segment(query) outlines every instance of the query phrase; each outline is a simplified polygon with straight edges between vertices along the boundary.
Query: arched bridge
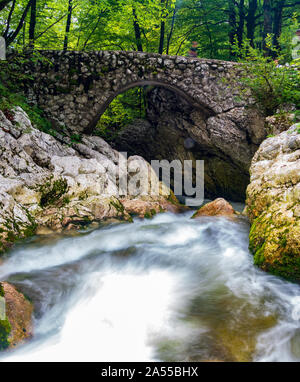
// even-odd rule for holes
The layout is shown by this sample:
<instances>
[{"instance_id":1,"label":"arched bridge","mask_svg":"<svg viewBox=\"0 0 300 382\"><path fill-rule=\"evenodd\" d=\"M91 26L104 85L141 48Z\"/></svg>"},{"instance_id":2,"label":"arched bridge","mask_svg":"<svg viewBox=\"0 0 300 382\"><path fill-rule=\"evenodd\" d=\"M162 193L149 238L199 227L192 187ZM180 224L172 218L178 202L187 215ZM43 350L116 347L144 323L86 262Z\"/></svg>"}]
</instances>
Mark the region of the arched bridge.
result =
<instances>
[{"instance_id":1,"label":"arched bridge","mask_svg":"<svg viewBox=\"0 0 300 382\"><path fill-rule=\"evenodd\" d=\"M27 95L38 103L40 107L44 109L48 116L66 126L69 130L79 132L92 133L99 119L111 101L119 94L135 86L152 85L163 86L180 95L196 108L200 109L207 118L226 113L235 108L243 108L243 102L233 87L228 86L228 81L224 81L225 78L231 80L237 76L241 68L238 64L221 61L162 55L151 53L112 51L71 52L55 51L40 51L41 55L45 57L26 70L33 75L33 80L27 90Z\"/></svg>"}]
</instances>

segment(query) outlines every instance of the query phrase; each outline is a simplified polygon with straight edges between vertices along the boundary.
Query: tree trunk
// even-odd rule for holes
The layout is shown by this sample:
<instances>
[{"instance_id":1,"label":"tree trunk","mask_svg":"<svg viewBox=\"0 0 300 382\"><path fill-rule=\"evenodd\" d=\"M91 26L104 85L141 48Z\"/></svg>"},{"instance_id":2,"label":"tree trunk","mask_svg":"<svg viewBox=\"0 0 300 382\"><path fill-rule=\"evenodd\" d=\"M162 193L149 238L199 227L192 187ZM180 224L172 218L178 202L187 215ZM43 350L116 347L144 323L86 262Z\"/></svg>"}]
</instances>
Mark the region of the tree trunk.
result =
<instances>
[{"instance_id":1,"label":"tree trunk","mask_svg":"<svg viewBox=\"0 0 300 382\"><path fill-rule=\"evenodd\" d=\"M264 22L263 41L263 47L265 56L271 56L271 50L267 47L266 40L268 35L272 33L272 0L264 0L263 5Z\"/></svg>"},{"instance_id":2,"label":"tree trunk","mask_svg":"<svg viewBox=\"0 0 300 382\"><path fill-rule=\"evenodd\" d=\"M142 42L141 37L141 32L137 17L135 8L133 8L133 18L134 16L133 23L134 27L135 35L137 50L143 52Z\"/></svg>"},{"instance_id":3,"label":"tree trunk","mask_svg":"<svg viewBox=\"0 0 300 382\"><path fill-rule=\"evenodd\" d=\"M30 16L29 35L29 46L32 48L34 48L35 33L36 21L36 0L31 0L31 12Z\"/></svg>"},{"instance_id":4,"label":"tree trunk","mask_svg":"<svg viewBox=\"0 0 300 382\"><path fill-rule=\"evenodd\" d=\"M69 34L71 25L72 11L72 0L69 0L68 8L68 12L66 26L64 42L64 45L63 50L66 51L67 51L68 47Z\"/></svg>"},{"instance_id":5,"label":"tree trunk","mask_svg":"<svg viewBox=\"0 0 300 382\"><path fill-rule=\"evenodd\" d=\"M249 0L249 6L248 13L246 18L247 34L247 38L250 42L250 44L253 48L254 46L254 39L256 23L256 18L255 18L258 7L258 3L257 0Z\"/></svg>"},{"instance_id":6,"label":"tree trunk","mask_svg":"<svg viewBox=\"0 0 300 382\"><path fill-rule=\"evenodd\" d=\"M276 5L274 9L274 15L273 34L273 42L274 46L277 50L279 53L280 48L279 39L281 34L282 28L282 23L283 9L285 4L285 0L280 0ZM273 57L277 56L276 52L273 52Z\"/></svg>"},{"instance_id":7,"label":"tree trunk","mask_svg":"<svg viewBox=\"0 0 300 382\"><path fill-rule=\"evenodd\" d=\"M233 57L234 55L232 50L232 46L234 45L236 34L236 14L235 9L234 0L228 0L229 14L229 36L230 52L230 56Z\"/></svg>"},{"instance_id":8,"label":"tree trunk","mask_svg":"<svg viewBox=\"0 0 300 382\"><path fill-rule=\"evenodd\" d=\"M164 43L165 31L165 16L162 9L161 22L160 33L160 37L158 53L162 54L163 52ZM161 0L161 1L162 8L165 3L165 0Z\"/></svg>"},{"instance_id":9,"label":"tree trunk","mask_svg":"<svg viewBox=\"0 0 300 382\"><path fill-rule=\"evenodd\" d=\"M245 11L244 6L245 1L244 0L240 0L239 5L238 3L239 17L239 21L237 31L237 36L239 47L241 47L243 42L243 36L245 20Z\"/></svg>"},{"instance_id":10,"label":"tree trunk","mask_svg":"<svg viewBox=\"0 0 300 382\"><path fill-rule=\"evenodd\" d=\"M18 35L20 31L21 30L28 12L30 8L32 0L29 0L25 9L21 17L17 27L14 32L9 33L9 34L6 41L6 46L8 47L15 39Z\"/></svg>"},{"instance_id":11,"label":"tree trunk","mask_svg":"<svg viewBox=\"0 0 300 382\"><path fill-rule=\"evenodd\" d=\"M6 7L12 0L0 0L0 11Z\"/></svg>"},{"instance_id":12,"label":"tree trunk","mask_svg":"<svg viewBox=\"0 0 300 382\"><path fill-rule=\"evenodd\" d=\"M175 22L177 9L175 5L175 7L173 13L171 27L170 31L168 35L167 41L167 45L166 54L170 54L169 53L170 44L173 33Z\"/></svg>"},{"instance_id":13,"label":"tree trunk","mask_svg":"<svg viewBox=\"0 0 300 382\"><path fill-rule=\"evenodd\" d=\"M7 21L6 29L3 35L3 36L6 41L10 27L11 18L15 8L16 0L13 0L13 3L10 10Z\"/></svg>"}]
</instances>

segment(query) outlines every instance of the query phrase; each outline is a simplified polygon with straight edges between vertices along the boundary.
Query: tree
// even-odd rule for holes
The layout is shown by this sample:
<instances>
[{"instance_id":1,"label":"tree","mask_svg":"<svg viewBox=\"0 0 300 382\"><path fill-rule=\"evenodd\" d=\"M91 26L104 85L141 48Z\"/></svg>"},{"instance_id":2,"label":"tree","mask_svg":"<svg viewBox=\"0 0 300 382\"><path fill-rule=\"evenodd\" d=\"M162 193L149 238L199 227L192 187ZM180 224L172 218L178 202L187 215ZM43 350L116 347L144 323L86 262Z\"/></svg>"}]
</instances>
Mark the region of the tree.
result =
<instances>
[{"instance_id":1,"label":"tree","mask_svg":"<svg viewBox=\"0 0 300 382\"><path fill-rule=\"evenodd\" d=\"M64 41L64 45L63 49L65 52L68 48L68 39L71 25L72 11L72 0L67 0L69 1L68 6L67 20L66 25L65 36Z\"/></svg>"},{"instance_id":2,"label":"tree","mask_svg":"<svg viewBox=\"0 0 300 382\"><path fill-rule=\"evenodd\" d=\"M161 0L162 9L161 20L160 33L160 37L159 44L158 53L162 54L163 52L164 45L165 29L165 20L166 16L165 13L166 9L164 9L164 7L165 3L166 3L166 7L167 9L168 1L164 0Z\"/></svg>"},{"instance_id":3,"label":"tree","mask_svg":"<svg viewBox=\"0 0 300 382\"><path fill-rule=\"evenodd\" d=\"M243 41L243 37L245 20L245 2L244 0L240 0L238 4L239 21L237 29L237 37L239 45L240 46L242 46Z\"/></svg>"},{"instance_id":4,"label":"tree","mask_svg":"<svg viewBox=\"0 0 300 382\"><path fill-rule=\"evenodd\" d=\"M29 45L32 49L34 46L35 36L36 18L36 0L31 0L31 5L30 3L31 11L30 17L29 34Z\"/></svg>"},{"instance_id":5,"label":"tree","mask_svg":"<svg viewBox=\"0 0 300 382\"><path fill-rule=\"evenodd\" d=\"M134 9L133 7L132 11L133 15L133 23L135 35L136 41L137 50L143 52L142 40L141 35L141 31L137 16L135 7Z\"/></svg>"},{"instance_id":6,"label":"tree","mask_svg":"<svg viewBox=\"0 0 300 382\"><path fill-rule=\"evenodd\" d=\"M256 24L256 13L258 8L258 4L257 0L249 0L248 12L246 18L247 35L247 39L249 40L251 47L254 47L254 40Z\"/></svg>"},{"instance_id":7,"label":"tree","mask_svg":"<svg viewBox=\"0 0 300 382\"><path fill-rule=\"evenodd\" d=\"M12 0L0 0L0 11L6 7Z\"/></svg>"},{"instance_id":8,"label":"tree","mask_svg":"<svg viewBox=\"0 0 300 382\"><path fill-rule=\"evenodd\" d=\"M31 5L31 0L29 0L23 12L17 22L15 30L7 34L6 43L6 45L7 47L11 45L14 41L20 32L22 28L26 17Z\"/></svg>"},{"instance_id":9,"label":"tree","mask_svg":"<svg viewBox=\"0 0 300 382\"><path fill-rule=\"evenodd\" d=\"M235 41L236 31L237 26L236 23L236 13L234 0L228 0L228 12L229 18L228 16L229 26L229 42L230 46L232 47ZM232 55L233 57L232 49L231 47L231 57Z\"/></svg>"}]
</instances>

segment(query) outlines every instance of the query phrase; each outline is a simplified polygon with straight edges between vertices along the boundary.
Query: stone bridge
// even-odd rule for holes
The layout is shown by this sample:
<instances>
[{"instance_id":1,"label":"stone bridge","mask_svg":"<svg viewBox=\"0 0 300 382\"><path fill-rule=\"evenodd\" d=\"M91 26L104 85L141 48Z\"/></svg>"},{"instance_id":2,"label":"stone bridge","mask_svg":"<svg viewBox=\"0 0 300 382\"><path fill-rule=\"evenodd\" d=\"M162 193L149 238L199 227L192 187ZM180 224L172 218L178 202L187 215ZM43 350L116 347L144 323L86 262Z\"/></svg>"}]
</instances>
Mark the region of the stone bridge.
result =
<instances>
[{"instance_id":1,"label":"stone bridge","mask_svg":"<svg viewBox=\"0 0 300 382\"><path fill-rule=\"evenodd\" d=\"M40 51L41 55L47 59L39 61L32 67L27 69L33 76L33 80L28 89L29 96L35 99L39 106L45 110L48 116L64 125L71 131L91 133L110 102L119 94L135 86L151 85L164 87L172 91L184 99L192 106L202 111L206 118L227 112L236 107L241 107L242 103L233 88L228 87L224 78L231 79L237 76L241 68L238 64L221 61L162 55L151 53L113 51L72 52L54 51Z\"/></svg>"},{"instance_id":2,"label":"stone bridge","mask_svg":"<svg viewBox=\"0 0 300 382\"><path fill-rule=\"evenodd\" d=\"M54 126L65 126L67 132L92 134L100 118L112 100L119 94L135 86L152 85L147 94L147 121L142 121L136 126L129 126L117 142L113 143L117 149L144 156L147 160L156 159L205 159L205 179L206 195L213 197L222 195L233 200L244 200L246 187L249 181L249 167L254 154L266 134L264 120L256 108L251 107L251 98L240 97L238 88L234 85L242 70L242 65L230 62L135 52L102 51L82 52L41 51L42 59L25 67L25 71L31 74L33 79L25 87L28 96L44 110ZM187 138L195 143L191 150L184 146Z\"/></svg>"}]
</instances>

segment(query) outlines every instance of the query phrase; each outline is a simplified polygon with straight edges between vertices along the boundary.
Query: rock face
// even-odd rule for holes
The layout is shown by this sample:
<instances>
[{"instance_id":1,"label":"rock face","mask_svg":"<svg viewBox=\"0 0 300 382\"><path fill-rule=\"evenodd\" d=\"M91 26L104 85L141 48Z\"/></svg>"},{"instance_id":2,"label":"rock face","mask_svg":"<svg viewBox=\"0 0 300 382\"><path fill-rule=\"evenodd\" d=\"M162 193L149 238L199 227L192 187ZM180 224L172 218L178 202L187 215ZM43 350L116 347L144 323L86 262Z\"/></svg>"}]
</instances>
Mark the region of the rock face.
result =
<instances>
[{"instance_id":1,"label":"rock face","mask_svg":"<svg viewBox=\"0 0 300 382\"><path fill-rule=\"evenodd\" d=\"M231 217L235 216L236 213L231 204L226 201L226 200L222 198L219 198L209 203L208 203L202 207L194 214L192 218L197 218L203 216L220 216Z\"/></svg>"},{"instance_id":2,"label":"rock face","mask_svg":"<svg viewBox=\"0 0 300 382\"><path fill-rule=\"evenodd\" d=\"M180 160L183 164L183 160L192 160L195 165L195 160L204 160L205 166L205 197L212 199L220 196L235 201L244 201L246 189L249 182L249 170L252 158L266 135L264 120L254 109L247 109L241 106L224 111L216 116L209 116L194 107L174 92L161 88L155 88L147 92L147 121L138 120L123 130L112 144L116 148L121 151L128 151L131 155L136 154L143 156L148 161L155 159Z\"/></svg>"},{"instance_id":3,"label":"rock face","mask_svg":"<svg viewBox=\"0 0 300 382\"><path fill-rule=\"evenodd\" d=\"M287 131L282 133L275 137L266 139L261 145L253 159L251 167L251 182L247 190L247 212L252 224L250 235L250 248L254 255L255 264L265 270L292 280L300 281L300 124L296 124Z\"/></svg>"},{"instance_id":4,"label":"rock face","mask_svg":"<svg viewBox=\"0 0 300 382\"><path fill-rule=\"evenodd\" d=\"M32 336L33 332L32 318L33 306L21 293L17 291L15 287L6 282L0 283L0 296L5 299L6 320L0 320L0 350L5 350L3 349L14 347Z\"/></svg>"},{"instance_id":5,"label":"rock face","mask_svg":"<svg viewBox=\"0 0 300 382\"><path fill-rule=\"evenodd\" d=\"M150 204L160 205L162 212L166 210L167 201L171 191L161 184L148 163L142 158L137 156L126 159L113 149L102 138L95 136L83 136L81 142L68 145L61 143L53 137L35 129L22 109L18 107L12 111L9 119L0 111L0 247L0 251L3 250L17 239L32 235L38 227L44 227L56 230L66 228L72 228L92 222L113 218L130 221L131 217L120 201L126 199L138 199L143 195L143 200ZM150 185L158 189L159 193L152 197L149 192Z\"/></svg>"}]
</instances>

